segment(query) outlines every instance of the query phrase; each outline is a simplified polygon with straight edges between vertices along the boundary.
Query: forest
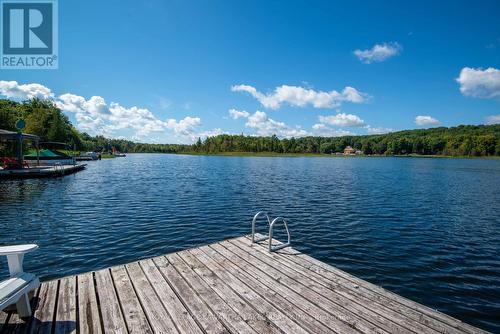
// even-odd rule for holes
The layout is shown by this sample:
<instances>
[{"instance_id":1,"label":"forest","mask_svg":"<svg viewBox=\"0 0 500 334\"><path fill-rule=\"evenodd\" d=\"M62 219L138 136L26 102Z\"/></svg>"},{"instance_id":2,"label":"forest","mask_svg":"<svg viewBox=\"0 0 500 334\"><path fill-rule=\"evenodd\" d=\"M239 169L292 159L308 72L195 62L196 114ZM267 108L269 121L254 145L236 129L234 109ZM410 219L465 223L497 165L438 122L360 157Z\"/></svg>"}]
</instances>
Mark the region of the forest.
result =
<instances>
[{"instance_id":1,"label":"forest","mask_svg":"<svg viewBox=\"0 0 500 334\"><path fill-rule=\"evenodd\" d=\"M280 139L275 136L269 137L258 137L238 135L221 135L197 141L191 148L197 152L213 153L226 152L264 152L287 153L330 154L343 151L347 145L361 151L366 155L407 155L411 154L420 155L469 156L500 156L500 125L462 125L450 128L443 127L427 129L408 130L379 135L346 136L340 137L308 137L285 139Z\"/></svg>"},{"instance_id":2,"label":"forest","mask_svg":"<svg viewBox=\"0 0 500 334\"><path fill-rule=\"evenodd\" d=\"M15 124L18 119L24 119L26 123L26 127L22 132L38 135L42 142L53 142L66 143L69 148L79 151L111 151L112 146L118 150L124 152L167 153L176 153L189 150L190 145L164 144L150 144L136 143L128 140L120 139L106 138L103 136L91 136L86 133L79 132L71 123L67 116L49 100L44 100L34 99L22 102L17 102L0 98L0 129L14 131L16 131ZM14 149L5 144L0 143L0 157L3 151L11 151Z\"/></svg>"},{"instance_id":3,"label":"forest","mask_svg":"<svg viewBox=\"0 0 500 334\"><path fill-rule=\"evenodd\" d=\"M129 153L184 153L211 154L247 152L252 153L301 154L330 154L343 151L346 146L351 146L367 155L410 155L475 156L500 156L500 125L462 125L455 127L442 127L401 131L378 135L368 135L333 137L314 137L288 138L281 139L276 136L265 137L225 134L198 140L193 145L136 143L128 140L107 138L100 136L92 136L78 131L71 123L67 116L49 100L33 100L18 102L7 100L0 100L0 129L15 131L15 121L21 118L27 122L24 132L39 135L44 142L62 142L77 150L84 151L109 151L113 147L122 152ZM5 143L0 143L0 155L5 154L12 149Z\"/></svg>"}]
</instances>

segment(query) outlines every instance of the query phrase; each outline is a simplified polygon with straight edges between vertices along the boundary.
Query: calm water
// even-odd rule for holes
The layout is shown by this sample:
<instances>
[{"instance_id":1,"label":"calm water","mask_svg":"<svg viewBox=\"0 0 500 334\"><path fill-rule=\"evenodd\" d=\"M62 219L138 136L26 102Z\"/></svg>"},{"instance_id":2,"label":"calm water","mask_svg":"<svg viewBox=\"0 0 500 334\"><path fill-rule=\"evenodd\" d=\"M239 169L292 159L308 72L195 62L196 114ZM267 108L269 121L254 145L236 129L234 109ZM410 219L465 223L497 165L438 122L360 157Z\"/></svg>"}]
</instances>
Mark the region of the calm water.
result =
<instances>
[{"instance_id":1,"label":"calm water","mask_svg":"<svg viewBox=\"0 0 500 334\"><path fill-rule=\"evenodd\" d=\"M59 179L12 181L0 181L0 244L37 243L42 248L26 257L25 267L46 279L98 269L249 233L251 217L258 210L267 209L273 216L282 215L289 219L294 247L362 278L485 329L500 333L500 160L383 158L298 158L220 157L169 155L130 155L124 158L91 162L85 171ZM6 260L2 259L0 276L7 275Z\"/></svg>"}]
</instances>

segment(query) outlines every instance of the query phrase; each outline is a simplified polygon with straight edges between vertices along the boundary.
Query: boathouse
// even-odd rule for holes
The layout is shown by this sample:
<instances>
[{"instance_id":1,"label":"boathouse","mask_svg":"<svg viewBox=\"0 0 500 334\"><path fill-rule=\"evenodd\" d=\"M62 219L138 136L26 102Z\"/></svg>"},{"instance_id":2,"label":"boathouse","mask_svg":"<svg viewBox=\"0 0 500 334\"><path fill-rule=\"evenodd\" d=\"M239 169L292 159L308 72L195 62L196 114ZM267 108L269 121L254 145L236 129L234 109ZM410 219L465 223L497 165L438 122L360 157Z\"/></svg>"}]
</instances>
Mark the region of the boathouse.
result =
<instances>
[{"instance_id":1,"label":"boathouse","mask_svg":"<svg viewBox=\"0 0 500 334\"><path fill-rule=\"evenodd\" d=\"M38 152L39 151L38 147L40 138L38 136L31 134L27 134L0 129L0 143L14 142L16 146L16 157L15 161L9 161L9 163L13 165L17 165L17 167L22 168L24 160L23 157L23 142L25 139L30 140L33 142L36 148L37 155L35 157L38 163L39 159ZM6 161L3 162L6 163Z\"/></svg>"},{"instance_id":2,"label":"boathouse","mask_svg":"<svg viewBox=\"0 0 500 334\"><path fill-rule=\"evenodd\" d=\"M356 150L351 147L352 146L348 146L346 147L345 147L344 151L344 155L352 155L356 153Z\"/></svg>"}]
</instances>

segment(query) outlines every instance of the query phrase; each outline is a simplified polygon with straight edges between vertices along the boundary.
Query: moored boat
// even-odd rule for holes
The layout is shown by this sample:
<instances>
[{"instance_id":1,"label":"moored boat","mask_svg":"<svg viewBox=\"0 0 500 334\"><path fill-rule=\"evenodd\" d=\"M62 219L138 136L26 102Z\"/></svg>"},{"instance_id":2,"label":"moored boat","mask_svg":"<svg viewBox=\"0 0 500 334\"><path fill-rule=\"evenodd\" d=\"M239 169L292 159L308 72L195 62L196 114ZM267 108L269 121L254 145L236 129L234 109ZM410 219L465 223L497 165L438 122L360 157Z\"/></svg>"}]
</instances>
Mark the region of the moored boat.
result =
<instances>
[{"instance_id":1,"label":"moored boat","mask_svg":"<svg viewBox=\"0 0 500 334\"><path fill-rule=\"evenodd\" d=\"M38 156L36 152L29 153L31 154L24 155L24 160L30 165L37 165L38 163L42 165L57 165L55 164L64 165L72 165L76 164L76 160L74 156L71 156L67 154L57 150L43 149L38 152Z\"/></svg>"}]
</instances>

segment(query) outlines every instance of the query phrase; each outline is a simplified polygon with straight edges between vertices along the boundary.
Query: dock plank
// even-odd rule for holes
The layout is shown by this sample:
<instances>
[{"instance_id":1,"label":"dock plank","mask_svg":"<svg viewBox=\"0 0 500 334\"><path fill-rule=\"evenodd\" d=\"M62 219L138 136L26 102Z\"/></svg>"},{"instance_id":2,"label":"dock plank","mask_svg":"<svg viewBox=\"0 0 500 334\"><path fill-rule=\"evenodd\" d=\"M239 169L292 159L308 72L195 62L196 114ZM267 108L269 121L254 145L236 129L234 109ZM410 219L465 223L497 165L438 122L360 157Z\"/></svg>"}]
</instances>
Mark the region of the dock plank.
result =
<instances>
[{"instance_id":1,"label":"dock plank","mask_svg":"<svg viewBox=\"0 0 500 334\"><path fill-rule=\"evenodd\" d=\"M111 273L115 286L118 298L119 299L125 320L129 333L146 334L152 333L151 329L145 314L141 306L130 279L124 266L111 267Z\"/></svg>"},{"instance_id":2,"label":"dock plank","mask_svg":"<svg viewBox=\"0 0 500 334\"><path fill-rule=\"evenodd\" d=\"M23 333L23 334L27 332L33 320L33 315L28 318L20 318L16 311L11 311L4 321L5 323L0 332L2 334L8 334ZM32 310L36 309L38 302L38 294L41 288L38 288L33 294L33 298L30 299L30 305Z\"/></svg>"},{"instance_id":3,"label":"dock plank","mask_svg":"<svg viewBox=\"0 0 500 334\"><path fill-rule=\"evenodd\" d=\"M171 318L171 315L167 313L161 301L156 294L154 290L140 266L137 262L126 264L126 268L138 297L141 304L152 328L155 333L179 333Z\"/></svg>"},{"instance_id":4,"label":"dock plank","mask_svg":"<svg viewBox=\"0 0 500 334\"><path fill-rule=\"evenodd\" d=\"M10 314L9 312L1 311L0 312L0 333L2 333L5 325L8 321Z\"/></svg>"},{"instance_id":5,"label":"dock plank","mask_svg":"<svg viewBox=\"0 0 500 334\"><path fill-rule=\"evenodd\" d=\"M198 325L184 306L170 286L164 278L159 270L151 259L140 261L141 267L151 283L152 286L166 310L171 315L174 322L181 333L202 333L202 331Z\"/></svg>"},{"instance_id":6,"label":"dock plank","mask_svg":"<svg viewBox=\"0 0 500 334\"><path fill-rule=\"evenodd\" d=\"M406 320L402 315L389 309L387 309L382 305L377 305L373 303L368 299L364 297L362 293L358 293L354 295L341 291L341 287L330 284L324 285L322 280L319 280L311 274L304 274L300 269L274 253L270 253L262 247L251 247L243 240L239 239L230 242L249 254L257 258L301 284L323 296L331 301L336 303L356 314L370 321L389 332L408 333L413 333L412 329L408 329ZM438 334L439 332L425 326L421 325L417 322L413 327L414 330L431 334Z\"/></svg>"},{"instance_id":7,"label":"dock plank","mask_svg":"<svg viewBox=\"0 0 500 334\"><path fill-rule=\"evenodd\" d=\"M343 296L349 299L357 302L386 317L386 319L397 322L411 330L418 330L419 332L438 333L455 333L460 332L455 328L428 318L423 314L403 306L392 299L385 298L377 294L372 291L353 283L333 273L325 271L323 276L316 272L319 270L310 270L306 263L307 268L300 265L302 259L293 254L288 254L284 251L269 253L266 247L261 244L250 247L250 239L234 241L242 248L248 248L247 251L256 250L262 256L271 258L290 269L297 271L302 277L306 277L313 280L319 284L336 291Z\"/></svg>"},{"instance_id":8,"label":"dock plank","mask_svg":"<svg viewBox=\"0 0 500 334\"><path fill-rule=\"evenodd\" d=\"M318 321L336 333L360 333L360 331L344 322L340 317L342 315L332 314L319 307L312 301L304 297L292 290L281 282L279 276L272 277L266 274L256 267L250 264L243 259L220 244L211 245L211 247L227 258L241 269L246 271L249 275L259 283L265 286L272 291L287 299L294 304L296 308L298 308L314 317Z\"/></svg>"},{"instance_id":9,"label":"dock plank","mask_svg":"<svg viewBox=\"0 0 500 334\"><path fill-rule=\"evenodd\" d=\"M179 253L179 255L213 290L220 297L226 301L226 302L236 313L241 315L246 323L247 323L259 333L274 333L276 334L280 332L278 328L274 326L266 316L257 312L253 307L242 298L229 286L220 278L216 275L192 254L188 251Z\"/></svg>"},{"instance_id":10,"label":"dock plank","mask_svg":"<svg viewBox=\"0 0 500 334\"><path fill-rule=\"evenodd\" d=\"M254 306L261 314L265 315L268 320L273 322L282 332L289 333L303 334L308 333L305 329L301 327L289 317L262 297L248 285L243 281L238 279L238 277L233 270L228 270L227 263L223 261L219 262L215 259L210 257L209 254L214 254L208 249L202 247L189 251L195 256L235 291L241 296L246 299L248 303ZM221 266L222 263L224 267Z\"/></svg>"},{"instance_id":11,"label":"dock plank","mask_svg":"<svg viewBox=\"0 0 500 334\"><path fill-rule=\"evenodd\" d=\"M230 260L230 258L224 256L226 249L220 245L211 245L201 247L201 250L210 255L210 257L216 259L218 263L242 280L256 292L272 305L288 315L301 326L312 333L336 333L331 327L325 325L318 320L310 310L299 308L293 299L290 299L278 293L271 287L264 284L248 273L248 268L239 267Z\"/></svg>"},{"instance_id":12,"label":"dock plank","mask_svg":"<svg viewBox=\"0 0 500 334\"><path fill-rule=\"evenodd\" d=\"M226 301L218 296L205 281L194 272L192 268L185 263L179 256L178 254L171 254L166 256L168 260L190 285L201 299L216 313L219 319L223 322L226 327L231 328L231 331L242 333L258 333L243 319L244 315L236 313L226 302Z\"/></svg>"},{"instance_id":13,"label":"dock plank","mask_svg":"<svg viewBox=\"0 0 500 334\"><path fill-rule=\"evenodd\" d=\"M126 325L120 306L118 298L115 291L114 286L110 272L110 268L95 272L96 287L101 314L104 331L106 333L128 333Z\"/></svg>"},{"instance_id":14,"label":"dock plank","mask_svg":"<svg viewBox=\"0 0 500 334\"><path fill-rule=\"evenodd\" d=\"M285 248L275 253L282 255L294 255L289 257L306 269L319 273L330 279L334 279L335 275L344 279L341 284L351 284L357 289L362 289L376 298L380 298L380 300L388 306L391 301L397 303L406 314L411 314L416 312L418 318L424 323L442 329L438 330L444 333L467 333L471 334L480 333L489 333L465 323L457 319L401 296L374 284L363 280L337 268L320 261L312 257L302 253L292 248ZM278 240L272 240L276 244L282 244ZM250 240L250 236L246 236L246 240ZM257 237L261 237L261 234L256 234ZM261 244L260 247L266 247ZM444 324L445 328L441 328Z\"/></svg>"},{"instance_id":15,"label":"dock plank","mask_svg":"<svg viewBox=\"0 0 500 334\"><path fill-rule=\"evenodd\" d=\"M56 301L58 290L59 281L54 280L45 283L41 285L40 290L38 297L38 307L34 313L31 326L30 333L35 334L50 334L52 330L53 320L55 315L56 309Z\"/></svg>"},{"instance_id":16,"label":"dock plank","mask_svg":"<svg viewBox=\"0 0 500 334\"><path fill-rule=\"evenodd\" d=\"M57 334L69 334L76 333L76 324L77 318L76 313L76 277L74 276L62 278L60 281L55 324L54 333Z\"/></svg>"},{"instance_id":17,"label":"dock plank","mask_svg":"<svg viewBox=\"0 0 500 334\"><path fill-rule=\"evenodd\" d=\"M78 287L78 306L79 322L78 326L80 334L101 334L102 332L101 323L95 290L93 273L85 273L77 276Z\"/></svg>"},{"instance_id":18,"label":"dock plank","mask_svg":"<svg viewBox=\"0 0 500 334\"><path fill-rule=\"evenodd\" d=\"M205 333L209 334L264 333L282 334L379 333L473 334L486 332L358 278L289 247L269 254L266 244L251 244L247 235L162 256L42 283L36 294L33 317L21 320L15 311L0 312L0 334L23 333L61 333L101 334L106 333ZM276 239L272 244L281 244Z\"/></svg>"},{"instance_id":19,"label":"dock plank","mask_svg":"<svg viewBox=\"0 0 500 334\"><path fill-rule=\"evenodd\" d=\"M342 321L345 325L355 328L361 332L366 333L384 333L405 332L400 328L396 328L392 331L381 327L373 318L369 318L367 314L357 314L350 304L346 301L341 305L335 303L326 298L322 295L317 293L309 287L299 283L296 277L292 278L288 277L282 270L277 270L268 264L235 246L231 243L225 241L220 244L225 247L231 252L235 254L259 271L264 274L279 281L279 283L288 289L288 293L294 293L308 302L312 302L320 312L330 315ZM392 323L387 323L388 326L397 327ZM358 313L363 313L359 309Z\"/></svg>"},{"instance_id":20,"label":"dock plank","mask_svg":"<svg viewBox=\"0 0 500 334\"><path fill-rule=\"evenodd\" d=\"M205 303L185 280L169 262L166 257L158 257L153 259L153 261L165 278L169 281L176 293L182 300L183 304L189 309L193 317L200 325L205 332L211 334L229 333L220 320L218 315Z\"/></svg>"}]
</instances>

